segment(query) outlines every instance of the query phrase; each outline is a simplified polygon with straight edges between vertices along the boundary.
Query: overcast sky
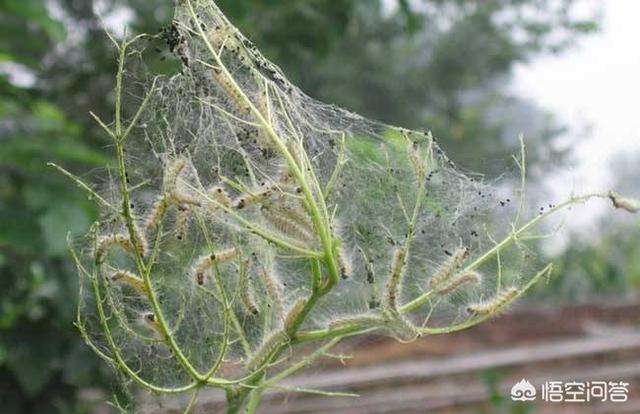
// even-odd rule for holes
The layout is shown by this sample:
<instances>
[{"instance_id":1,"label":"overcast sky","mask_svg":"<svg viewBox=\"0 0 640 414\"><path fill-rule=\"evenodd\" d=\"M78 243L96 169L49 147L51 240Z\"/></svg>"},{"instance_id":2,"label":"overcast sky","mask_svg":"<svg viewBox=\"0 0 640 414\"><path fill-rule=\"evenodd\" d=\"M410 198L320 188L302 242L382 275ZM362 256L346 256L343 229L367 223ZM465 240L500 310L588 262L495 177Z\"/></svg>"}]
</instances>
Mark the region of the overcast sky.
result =
<instances>
[{"instance_id":1,"label":"overcast sky","mask_svg":"<svg viewBox=\"0 0 640 414\"><path fill-rule=\"evenodd\" d=\"M515 72L514 89L523 96L531 97L543 107L550 110L571 129L564 138L572 140L578 164L574 167L560 168L564 172L549 179L549 185L556 199L565 199L572 191L577 194L612 189L617 181L611 168L614 159L622 154L640 159L640 0L604 0L604 18L601 32L581 40L578 47L557 57L546 57L518 67ZM613 212L607 202L589 203L571 212L571 219L563 222L565 226L587 238L591 238L598 234L603 220L608 221L607 214L615 214L615 219L633 222L633 216L620 212ZM568 242L568 238L556 238L554 243L549 244L550 251L561 249ZM631 191L635 197L640 197L640 179Z\"/></svg>"},{"instance_id":2,"label":"overcast sky","mask_svg":"<svg viewBox=\"0 0 640 414\"><path fill-rule=\"evenodd\" d=\"M609 169L612 157L621 152L640 154L640 0L605 0L604 5L604 18L602 31L598 34L582 39L578 47L557 57L546 57L517 68L514 87L522 95L529 96L551 111L571 128L570 137L575 139L579 165L568 172L566 179L571 181L576 191L598 190L612 186L615 180ZM640 193L640 179L636 190ZM585 137L585 127L590 129Z\"/></svg>"}]
</instances>

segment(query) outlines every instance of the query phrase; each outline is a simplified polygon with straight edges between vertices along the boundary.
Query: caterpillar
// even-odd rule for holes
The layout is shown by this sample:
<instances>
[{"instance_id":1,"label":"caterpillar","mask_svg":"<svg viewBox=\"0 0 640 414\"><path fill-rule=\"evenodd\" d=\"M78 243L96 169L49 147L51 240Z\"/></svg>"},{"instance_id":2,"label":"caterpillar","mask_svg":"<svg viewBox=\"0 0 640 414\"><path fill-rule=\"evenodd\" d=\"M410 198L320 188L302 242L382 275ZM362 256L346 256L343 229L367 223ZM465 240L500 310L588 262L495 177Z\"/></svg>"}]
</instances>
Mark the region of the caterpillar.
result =
<instances>
[{"instance_id":1,"label":"caterpillar","mask_svg":"<svg viewBox=\"0 0 640 414\"><path fill-rule=\"evenodd\" d=\"M261 365L270 358L271 358L274 352L283 344L287 343L290 340L285 331L279 330L270 334L259 346L251 357L247 362L246 365L248 369L253 370Z\"/></svg>"},{"instance_id":2,"label":"caterpillar","mask_svg":"<svg viewBox=\"0 0 640 414\"><path fill-rule=\"evenodd\" d=\"M137 251L134 245L128 236L123 234L110 234L112 235L103 236L98 240L94 255L96 262L100 264L103 262L108 251L114 245L118 246L127 252L135 255Z\"/></svg>"},{"instance_id":3,"label":"caterpillar","mask_svg":"<svg viewBox=\"0 0 640 414\"><path fill-rule=\"evenodd\" d=\"M417 142L411 142L407 147L407 156L413 169L415 176L419 183L425 177L426 173L426 168L424 160L420 157L420 153L419 148Z\"/></svg>"},{"instance_id":4,"label":"caterpillar","mask_svg":"<svg viewBox=\"0 0 640 414\"><path fill-rule=\"evenodd\" d=\"M285 329L291 328L298 317L304 308L305 304L306 304L307 300L306 298L299 298L290 308L285 319L284 325Z\"/></svg>"},{"instance_id":5,"label":"caterpillar","mask_svg":"<svg viewBox=\"0 0 640 414\"><path fill-rule=\"evenodd\" d=\"M367 283L371 285L375 283L375 274L373 265L373 261L368 258L363 249L359 246L357 246L357 248L363 257L365 262L366 270L366 279Z\"/></svg>"},{"instance_id":6,"label":"caterpillar","mask_svg":"<svg viewBox=\"0 0 640 414\"><path fill-rule=\"evenodd\" d=\"M265 219L277 230L281 233L293 239L304 242L311 242L314 238L313 234L308 232L297 223L280 214L269 206L263 206L260 211Z\"/></svg>"},{"instance_id":7,"label":"caterpillar","mask_svg":"<svg viewBox=\"0 0 640 414\"><path fill-rule=\"evenodd\" d=\"M217 263L227 261L232 259L236 257L240 254L240 250L236 247L233 247L217 252L201 256L196 261L193 268L193 272L196 278L196 282L200 285L204 284L204 279L205 273L209 267Z\"/></svg>"},{"instance_id":8,"label":"caterpillar","mask_svg":"<svg viewBox=\"0 0 640 414\"><path fill-rule=\"evenodd\" d=\"M340 272L342 279L349 279L352 275L352 270L351 261L348 257L344 251L344 249L340 246L337 251L337 259Z\"/></svg>"},{"instance_id":9,"label":"caterpillar","mask_svg":"<svg viewBox=\"0 0 640 414\"><path fill-rule=\"evenodd\" d=\"M177 209L175 225L174 231L175 235L178 240L183 240L185 237L189 227L190 211L189 207L183 205L179 205Z\"/></svg>"},{"instance_id":10,"label":"caterpillar","mask_svg":"<svg viewBox=\"0 0 640 414\"><path fill-rule=\"evenodd\" d=\"M283 317L284 313L282 294L282 289L280 283L272 272L267 270L264 266L261 266L261 270L264 283L265 287L271 303L273 304L273 310L276 318L279 320Z\"/></svg>"},{"instance_id":11,"label":"caterpillar","mask_svg":"<svg viewBox=\"0 0 640 414\"><path fill-rule=\"evenodd\" d=\"M228 208L231 204L231 200L228 194L224 188L220 186L213 186L207 190L207 197L223 206ZM215 210L219 207L214 203L208 203L212 205L208 206L211 210Z\"/></svg>"},{"instance_id":12,"label":"caterpillar","mask_svg":"<svg viewBox=\"0 0 640 414\"><path fill-rule=\"evenodd\" d=\"M470 315L489 315L498 311L515 298L519 294L519 289L514 287L510 287L503 290L492 299L481 303L469 305L466 310Z\"/></svg>"},{"instance_id":13,"label":"caterpillar","mask_svg":"<svg viewBox=\"0 0 640 414\"><path fill-rule=\"evenodd\" d=\"M435 274L430 280L430 285L432 289L436 287L450 278L453 274L456 269L460 264L468 255L468 249L465 247L460 247L439 267Z\"/></svg>"},{"instance_id":14,"label":"caterpillar","mask_svg":"<svg viewBox=\"0 0 640 414\"><path fill-rule=\"evenodd\" d=\"M414 324L405 317L397 312L395 312L391 321L390 330L395 339L401 342L409 342L414 340L421 335Z\"/></svg>"},{"instance_id":15,"label":"caterpillar","mask_svg":"<svg viewBox=\"0 0 640 414\"><path fill-rule=\"evenodd\" d=\"M284 217L296 223L306 232L310 234L314 233L314 227L311 221L309 216L302 206L298 203L294 204L290 203L282 202L275 204L271 207Z\"/></svg>"},{"instance_id":16,"label":"caterpillar","mask_svg":"<svg viewBox=\"0 0 640 414\"><path fill-rule=\"evenodd\" d=\"M454 291L461 286L467 283L473 283L478 284L481 282L482 278L481 274L473 270L460 273L444 284L436 289L437 294L445 295L450 293Z\"/></svg>"},{"instance_id":17,"label":"caterpillar","mask_svg":"<svg viewBox=\"0 0 640 414\"><path fill-rule=\"evenodd\" d=\"M272 187L263 183L257 193L252 193L241 196L234 200L232 206L237 209L242 209L248 206L260 203L269 198L272 193Z\"/></svg>"},{"instance_id":18,"label":"caterpillar","mask_svg":"<svg viewBox=\"0 0 640 414\"><path fill-rule=\"evenodd\" d=\"M151 208L146 218L144 227L148 230L152 230L156 228L162 219L165 213L167 208L167 204L165 196L159 196L154 203Z\"/></svg>"},{"instance_id":19,"label":"caterpillar","mask_svg":"<svg viewBox=\"0 0 640 414\"><path fill-rule=\"evenodd\" d=\"M253 315L258 315L259 311L256 305L255 301L253 288L249 274L249 266L250 262L248 258L240 261L239 276L239 283L238 288L240 292L241 300L245 308L249 313Z\"/></svg>"},{"instance_id":20,"label":"caterpillar","mask_svg":"<svg viewBox=\"0 0 640 414\"><path fill-rule=\"evenodd\" d=\"M110 277L111 281L125 284L129 286L141 295L146 297L147 293L147 289L142 279L136 275L131 272L123 270L116 270Z\"/></svg>"},{"instance_id":21,"label":"caterpillar","mask_svg":"<svg viewBox=\"0 0 640 414\"><path fill-rule=\"evenodd\" d=\"M209 40L214 48L218 49L219 54L223 48L232 48L238 47L239 44L236 38L235 33L227 27L216 26L215 28L211 29L207 32L207 36Z\"/></svg>"},{"instance_id":22,"label":"caterpillar","mask_svg":"<svg viewBox=\"0 0 640 414\"><path fill-rule=\"evenodd\" d=\"M135 248L138 253L142 256L147 256L149 249L149 244L146 238L143 233L139 229L137 221L133 221L133 229L132 240Z\"/></svg>"},{"instance_id":23,"label":"caterpillar","mask_svg":"<svg viewBox=\"0 0 640 414\"><path fill-rule=\"evenodd\" d=\"M181 192L178 187L178 179L186 165L186 160L184 157L180 157L168 164L163 181L163 187L165 194L169 196L170 201L174 203L186 205L200 206L201 204L200 200L196 197Z\"/></svg>"},{"instance_id":24,"label":"caterpillar","mask_svg":"<svg viewBox=\"0 0 640 414\"><path fill-rule=\"evenodd\" d=\"M176 193L177 181L178 177L182 171L185 167L186 163L186 159L183 157L179 157L168 163L165 171L163 185L164 191L167 193Z\"/></svg>"},{"instance_id":25,"label":"caterpillar","mask_svg":"<svg viewBox=\"0 0 640 414\"><path fill-rule=\"evenodd\" d=\"M199 207L202 205L201 201L196 197L183 193L176 191L174 191L171 196L173 202L182 205L189 205Z\"/></svg>"},{"instance_id":26,"label":"caterpillar","mask_svg":"<svg viewBox=\"0 0 640 414\"><path fill-rule=\"evenodd\" d=\"M293 174L289 168L288 167L284 169L283 169L278 180L279 184L284 187L287 188L294 186L296 182Z\"/></svg>"},{"instance_id":27,"label":"caterpillar","mask_svg":"<svg viewBox=\"0 0 640 414\"><path fill-rule=\"evenodd\" d=\"M402 276L406 260L406 251L403 245L395 250L392 262L390 275L386 287L386 304L389 309L393 311L397 310L398 295L400 290Z\"/></svg>"},{"instance_id":28,"label":"caterpillar","mask_svg":"<svg viewBox=\"0 0 640 414\"><path fill-rule=\"evenodd\" d=\"M147 312L142 315L142 317L144 321L150 328L154 330L158 337L163 338L164 338L164 334L160 326L157 322L155 315L153 312Z\"/></svg>"},{"instance_id":29,"label":"caterpillar","mask_svg":"<svg viewBox=\"0 0 640 414\"><path fill-rule=\"evenodd\" d=\"M355 325L366 328L370 327L374 327L384 325L384 320L381 316L373 315L362 314L358 315L347 316L331 321L328 325L330 330L342 328L348 326Z\"/></svg>"}]
</instances>

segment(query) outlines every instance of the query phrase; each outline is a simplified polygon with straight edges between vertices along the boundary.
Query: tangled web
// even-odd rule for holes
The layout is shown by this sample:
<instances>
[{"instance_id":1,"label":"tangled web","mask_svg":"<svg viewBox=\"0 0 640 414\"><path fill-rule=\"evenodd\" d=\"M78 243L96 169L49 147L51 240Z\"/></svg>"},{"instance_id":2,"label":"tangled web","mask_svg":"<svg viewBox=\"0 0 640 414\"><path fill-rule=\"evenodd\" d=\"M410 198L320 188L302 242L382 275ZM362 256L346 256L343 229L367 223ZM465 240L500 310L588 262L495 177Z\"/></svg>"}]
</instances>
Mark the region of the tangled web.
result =
<instances>
[{"instance_id":1,"label":"tangled web","mask_svg":"<svg viewBox=\"0 0 640 414\"><path fill-rule=\"evenodd\" d=\"M171 388L184 386L194 379L246 378L269 362L272 367L292 353L295 344L369 329L406 341L427 333L464 325L492 314L517 296L525 280L528 250L522 245L496 250L496 241L510 235L512 214L522 213L500 187L463 172L446 157L431 134L384 125L305 96L234 27L211 0L192 0L178 4L173 22L161 35L182 68L178 74L158 76L144 84L143 98L136 99L141 86L128 81L141 67L131 64L123 86L140 108L122 145L121 161L99 194L107 202L80 261L92 284L84 288L81 323L89 343L108 360L126 366L139 383ZM126 55L134 61L145 54L140 51Z\"/></svg>"}]
</instances>

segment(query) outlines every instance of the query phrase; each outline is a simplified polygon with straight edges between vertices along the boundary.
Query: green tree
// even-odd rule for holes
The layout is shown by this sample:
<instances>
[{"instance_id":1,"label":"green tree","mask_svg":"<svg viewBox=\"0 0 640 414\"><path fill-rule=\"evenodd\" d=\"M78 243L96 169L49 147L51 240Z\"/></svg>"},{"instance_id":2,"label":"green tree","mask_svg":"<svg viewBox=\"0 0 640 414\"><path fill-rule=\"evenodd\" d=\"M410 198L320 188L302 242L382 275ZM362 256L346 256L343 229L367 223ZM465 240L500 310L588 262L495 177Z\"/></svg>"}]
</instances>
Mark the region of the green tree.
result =
<instances>
[{"instance_id":1,"label":"green tree","mask_svg":"<svg viewBox=\"0 0 640 414\"><path fill-rule=\"evenodd\" d=\"M89 109L104 116L113 105L112 78L115 68L114 52L95 9L99 7L101 16L131 16L131 31L155 33L170 20L173 4L143 0L78 1L5 0L0 7L0 215L0 386L3 412L71 412L75 388L96 382L96 364L72 329L76 276L68 260L64 240L68 228L80 234L96 216L90 200L45 166L53 161L76 173L104 163L102 147L108 144L88 115ZM464 153L477 146L491 158L512 151L504 135L515 137L511 114L494 115L513 102L501 87L514 64L530 59L540 53L561 51L579 35L594 30L593 22L573 19L570 8L578 0L529 2L510 0L480 2L398 1L396 10L386 10L380 0L290 0L278 2L221 0L222 9L310 95L388 122L410 126L431 128L447 147L456 147L452 153ZM555 126L540 115L543 131L553 131ZM534 18L525 12L533 6L538 10ZM533 112L522 105L522 114ZM157 65L168 64L157 58Z\"/></svg>"},{"instance_id":2,"label":"green tree","mask_svg":"<svg viewBox=\"0 0 640 414\"><path fill-rule=\"evenodd\" d=\"M73 412L71 403L76 387L90 383L98 369L95 358L79 343L71 326L77 285L64 242L67 231L82 232L95 217L94 208L84 195L47 170L46 162L51 161L84 168L104 163L105 159L101 152L95 151L82 134L82 128L67 115L66 109L47 97L47 85L40 78L49 51L66 40L66 28L50 15L42 2L5 2L0 17L0 63L7 69L0 79L0 194L0 381L2 412Z\"/></svg>"}]
</instances>

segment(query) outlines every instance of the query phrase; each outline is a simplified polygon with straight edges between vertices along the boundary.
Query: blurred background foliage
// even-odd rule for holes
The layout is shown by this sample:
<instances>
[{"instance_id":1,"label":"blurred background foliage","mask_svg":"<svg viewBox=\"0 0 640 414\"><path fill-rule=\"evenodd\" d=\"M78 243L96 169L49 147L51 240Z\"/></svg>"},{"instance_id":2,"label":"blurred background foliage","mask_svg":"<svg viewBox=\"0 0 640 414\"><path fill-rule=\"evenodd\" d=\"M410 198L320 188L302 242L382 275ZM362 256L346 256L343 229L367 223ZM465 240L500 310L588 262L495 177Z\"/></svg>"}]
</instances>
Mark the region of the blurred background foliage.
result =
<instances>
[{"instance_id":1,"label":"blurred background foliage","mask_svg":"<svg viewBox=\"0 0 640 414\"><path fill-rule=\"evenodd\" d=\"M78 402L79 391L111 386L107 370L83 345L73 326L77 278L66 251L66 231L81 235L97 215L90 200L70 182L45 166L53 161L80 175L110 161L109 142L88 116L89 109L109 120L113 99L114 51L102 27L120 28L127 22L131 32L155 33L172 18L171 0L4 0L0 2L0 246L0 409L1 413L83 413L88 407ZM383 121L419 129L430 128L459 165L494 176L500 173L517 147L517 134L523 130L529 138L531 171L548 169L571 160L569 146L551 145L566 130L547 111L508 90L509 78L515 65L548 53L561 53L598 27L598 13L578 18L571 10L586 0L488 0L480 2L446 0L218 0L221 7L238 26L309 95ZM597 243L573 242L559 261L563 277L553 281L555 290L568 296L604 290L623 290L640 283L640 231L617 234L623 224L607 222Z\"/></svg>"}]
</instances>

